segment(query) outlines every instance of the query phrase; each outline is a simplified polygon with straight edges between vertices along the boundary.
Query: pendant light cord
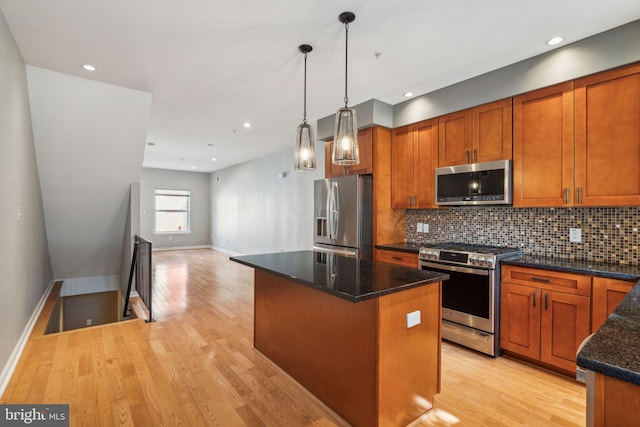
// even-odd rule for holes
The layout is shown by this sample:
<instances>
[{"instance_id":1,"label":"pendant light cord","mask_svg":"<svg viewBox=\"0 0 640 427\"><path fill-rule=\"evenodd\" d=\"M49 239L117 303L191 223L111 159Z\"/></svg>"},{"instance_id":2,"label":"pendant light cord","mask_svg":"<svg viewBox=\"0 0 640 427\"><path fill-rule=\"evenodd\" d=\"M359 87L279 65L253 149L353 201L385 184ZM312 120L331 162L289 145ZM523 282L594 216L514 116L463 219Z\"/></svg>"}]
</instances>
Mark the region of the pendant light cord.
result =
<instances>
[{"instance_id":1,"label":"pendant light cord","mask_svg":"<svg viewBox=\"0 0 640 427\"><path fill-rule=\"evenodd\" d=\"M348 22L345 22L345 31L346 35L345 42L345 94L344 98L345 106L346 108L348 105L347 85L348 71L348 38L349 26Z\"/></svg>"},{"instance_id":2,"label":"pendant light cord","mask_svg":"<svg viewBox=\"0 0 640 427\"><path fill-rule=\"evenodd\" d=\"M304 52L304 92L303 90L304 95L303 122L305 125L307 122L307 118L306 120L307 114L306 107L307 93L306 95L307 87L307 52Z\"/></svg>"}]
</instances>

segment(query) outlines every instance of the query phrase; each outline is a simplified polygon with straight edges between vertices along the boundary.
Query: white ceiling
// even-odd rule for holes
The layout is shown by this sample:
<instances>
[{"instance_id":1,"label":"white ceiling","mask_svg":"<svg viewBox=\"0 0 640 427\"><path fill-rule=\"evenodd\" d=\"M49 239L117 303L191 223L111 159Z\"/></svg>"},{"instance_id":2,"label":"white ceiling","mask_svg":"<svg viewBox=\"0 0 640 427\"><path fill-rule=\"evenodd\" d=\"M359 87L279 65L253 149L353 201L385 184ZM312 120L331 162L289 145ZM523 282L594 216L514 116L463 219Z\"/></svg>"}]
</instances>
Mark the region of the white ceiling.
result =
<instances>
[{"instance_id":1,"label":"white ceiling","mask_svg":"<svg viewBox=\"0 0 640 427\"><path fill-rule=\"evenodd\" d=\"M314 47L308 58L308 121L314 125L316 120L332 114L343 105L345 37L344 28L337 16L348 9L357 15L349 30L349 106L374 98L393 105L401 102L405 91L423 94L550 50L543 42L555 35L566 36L561 46L640 18L640 0L398 0L69 0L0 0L0 6L26 63L30 65L151 93L153 97L147 140L157 145L145 147L144 167L210 172L292 147L297 126L302 120L303 58L297 47L306 42ZM86 62L99 68L91 73L80 68ZM244 121L251 122L251 129L243 128Z\"/></svg>"}]
</instances>

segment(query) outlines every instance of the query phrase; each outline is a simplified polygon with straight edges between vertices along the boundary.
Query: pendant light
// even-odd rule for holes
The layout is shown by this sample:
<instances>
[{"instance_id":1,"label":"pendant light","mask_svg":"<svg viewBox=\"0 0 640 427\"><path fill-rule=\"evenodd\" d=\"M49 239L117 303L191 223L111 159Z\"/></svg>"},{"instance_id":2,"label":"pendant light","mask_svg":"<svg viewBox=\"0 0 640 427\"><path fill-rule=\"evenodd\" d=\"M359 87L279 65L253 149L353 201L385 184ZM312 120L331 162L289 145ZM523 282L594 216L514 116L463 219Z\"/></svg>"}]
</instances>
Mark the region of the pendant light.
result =
<instances>
[{"instance_id":1,"label":"pendant light","mask_svg":"<svg viewBox=\"0 0 640 427\"><path fill-rule=\"evenodd\" d=\"M312 46L304 44L299 46L299 50L304 54L304 109L303 122L297 127L296 140L296 145L294 153L294 167L295 171L316 170L316 160L314 142L314 132L312 126L307 123L306 114L306 76L307 54L312 51Z\"/></svg>"},{"instance_id":2,"label":"pendant light","mask_svg":"<svg viewBox=\"0 0 640 427\"><path fill-rule=\"evenodd\" d=\"M356 113L354 109L348 107L347 82L348 72L348 32L349 24L355 20L355 15L351 12L344 12L339 15L339 21L345 25L346 40L345 47L345 94L344 98L345 106L337 111L336 116L334 132L334 140L332 152L332 164L347 166L360 163L358 142L357 141L357 126Z\"/></svg>"}]
</instances>

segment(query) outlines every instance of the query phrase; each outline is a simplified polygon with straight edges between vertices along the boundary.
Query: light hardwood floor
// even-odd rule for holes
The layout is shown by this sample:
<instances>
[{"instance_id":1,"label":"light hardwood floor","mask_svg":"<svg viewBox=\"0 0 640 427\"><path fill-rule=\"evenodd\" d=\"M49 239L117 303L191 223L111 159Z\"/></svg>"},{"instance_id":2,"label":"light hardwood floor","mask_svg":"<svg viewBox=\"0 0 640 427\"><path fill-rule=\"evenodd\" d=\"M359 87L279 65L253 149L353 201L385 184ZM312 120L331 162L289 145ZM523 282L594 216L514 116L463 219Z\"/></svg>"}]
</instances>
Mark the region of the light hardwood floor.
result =
<instances>
[{"instance_id":1,"label":"light hardwood floor","mask_svg":"<svg viewBox=\"0 0 640 427\"><path fill-rule=\"evenodd\" d=\"M343 426L347 424L252 347L253 313L253 269L229 261L227 255L211 250L154 252L155 280L154 311L157 322L149 324L136 320L50 335L42 335L42 328L36 326L0 403L70 403L71 425L136 426ZM442 391L436 398L436 410L412 424L416 426L515 426L580 426L585 424L585 388L574 381L505 357L493 359L444 342L442 366Z\"/></svg>"}]
</instances>

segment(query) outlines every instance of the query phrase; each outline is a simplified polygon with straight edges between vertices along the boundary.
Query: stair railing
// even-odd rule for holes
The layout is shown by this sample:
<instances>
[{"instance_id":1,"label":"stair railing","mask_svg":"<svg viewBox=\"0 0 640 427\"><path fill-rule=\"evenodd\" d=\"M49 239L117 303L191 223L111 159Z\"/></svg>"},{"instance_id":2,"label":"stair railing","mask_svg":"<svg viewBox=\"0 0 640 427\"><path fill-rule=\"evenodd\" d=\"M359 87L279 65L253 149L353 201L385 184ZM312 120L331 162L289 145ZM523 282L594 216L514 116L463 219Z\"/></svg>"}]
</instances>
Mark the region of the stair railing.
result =
<instances>
[{"instance_id":1,"label":"stair railing","mask_svg":"<svg viewBox=\"0 0 640 427\"><path fill-rule=\"evenodd\" d=\"M129 303L134 273L135 271L135 287L136 291L145 305L148 311L149 317L145 322L154 322L155 320L152 315L152 295L153 291L152 268L152 242L138 235L135 235L134 248L131 265L127 290L125 298L123 317L127 317L130 313L129 307Z\"/></svg>"}]
</instances>

